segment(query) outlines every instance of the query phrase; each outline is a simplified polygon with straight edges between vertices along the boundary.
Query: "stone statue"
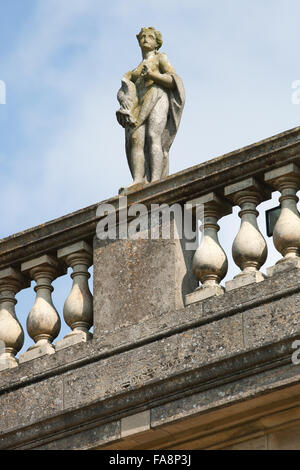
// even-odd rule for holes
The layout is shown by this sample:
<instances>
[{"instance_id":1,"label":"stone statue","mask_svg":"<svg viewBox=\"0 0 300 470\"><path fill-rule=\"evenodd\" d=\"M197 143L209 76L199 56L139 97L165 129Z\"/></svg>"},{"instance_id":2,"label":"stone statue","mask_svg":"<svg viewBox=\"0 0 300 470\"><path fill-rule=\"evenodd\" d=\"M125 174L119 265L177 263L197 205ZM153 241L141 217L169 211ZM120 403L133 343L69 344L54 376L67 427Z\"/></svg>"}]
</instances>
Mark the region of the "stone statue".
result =
<instances>
[{"instance_id":1,"label":"stone statue","mask_svg":"<svg viewBox=\"0 0 300 470\"><path fill-rule=\"evenodd\" d=\"M125 74L122 80L122 86L118 93L118 100L121 106L116 113L119 124L125 128L126 152L129 166L133 179L132 185L154 182L169 175L169 151L178 130L185 101L185 93L182 81L175 71L165 54L157 52L162 45L162 34L153 27L143 28L137 36L142 53L143 60L136 69Z\"/></svg>"}]
</instances>

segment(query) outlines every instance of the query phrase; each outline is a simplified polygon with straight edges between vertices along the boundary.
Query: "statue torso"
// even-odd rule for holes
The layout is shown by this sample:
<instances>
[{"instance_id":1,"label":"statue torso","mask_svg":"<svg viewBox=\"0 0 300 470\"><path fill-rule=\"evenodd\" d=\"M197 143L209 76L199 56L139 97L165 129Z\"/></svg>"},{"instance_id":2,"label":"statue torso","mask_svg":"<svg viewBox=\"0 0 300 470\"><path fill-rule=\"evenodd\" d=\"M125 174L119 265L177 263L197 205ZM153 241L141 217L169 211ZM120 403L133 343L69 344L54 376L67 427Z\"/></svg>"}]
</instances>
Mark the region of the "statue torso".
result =
<instances>
[{"instance_id":1,"label":"statue torso","mask_svg":"<svg viewBox=\"0 0 300 470\"><path fill-rule=\"evenodd\" d=\"M142 99L145 94L148 90L154 86L156 86L152 80L143 78L141 75L144 66L146 65L148 69L154 72L161 72L160 67L160 54L155 54L149 58L142 61L138 66L132 73L132 81L135 82L138 98Z\"/></svg>"}]
</instances>

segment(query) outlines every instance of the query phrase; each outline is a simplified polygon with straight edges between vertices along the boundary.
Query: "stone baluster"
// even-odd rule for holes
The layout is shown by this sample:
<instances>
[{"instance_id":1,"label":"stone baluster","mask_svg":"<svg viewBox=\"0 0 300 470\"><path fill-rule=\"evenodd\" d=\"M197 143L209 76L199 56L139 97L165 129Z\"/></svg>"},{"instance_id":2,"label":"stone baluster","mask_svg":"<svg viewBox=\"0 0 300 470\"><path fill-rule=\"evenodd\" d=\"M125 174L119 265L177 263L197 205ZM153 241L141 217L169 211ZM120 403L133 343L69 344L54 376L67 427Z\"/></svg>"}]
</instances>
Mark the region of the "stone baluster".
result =
<instances>
[{"instance_id":1,"label":"stone baluster","mask_svg":"<svg viewBox=\"0 0 300 470\"><path fill-rule=\"evenodd\" d=\"M232 208L230 203L222 199L214 193L209 194L189 202L188 205L195 205L203 208L202 215L200 210L200 217L202 221L201 232L202 230L202 237L200 245L194 254L193 263L193 271L198 280L202 283L202 286L197 288L195 292L186 296L186 305L216 295L220 295L224 293L224 289L220 285L221 280L225 277L228 269L228 264L227 257L219 242L218 237L219 226L217 222L222 217L231 213Z\"/></svg>"},{"instance_id":2,"label":"stone baluster","mask_svg":"<svg viewBox=\"0 0 300 470\"><path fill-rule=\"evenodd\" d=\"M300 219L297 207L298 198L296 194L300 186L300 168L293 163L284 166L268 172L265 175L265 181L275 189L281 191L281 196L279 199L281 206L281 210L280 215L275 225L273 232L273 241L276 249L280 252L283 257L276 265L267 269L267 274L270 276L285 269L296 267L300 268Z\"/></svg>"},{"instance_id":3,"label":"stone baluster","mask_svg":"<svg viewBox=\"0 0 300 470\"><path fill-rule=\"evenodd\" d=\"M22 347L24 343L24 334L23 329L16 316L15 309L15 305L17 301L14 296L21 290L30 286L30 281L23 276L18 270L11 267L0 271L0 370L11 368L18 366L18 361L15 357Z\"/></svg>"},{"instance_id":4,"label":"stone baluster","mask_svg":"<svg viewBox=\"0 0 300 470\"><path fill-rule=\"evenodd\" d=\"M70 293L64 305L64 318L67 325L71 328L72 332L65 336L63 340L57 342L56 349L58 350L81 341L86 341L92 338L92 334L88 332L93 324L93 298L89 289L88 280L90 276L88 270L92 263L93 258L92 249L86 242L82 241L62 249L58 250L57 257L65 261L65 263L73 269L71 276L73 280L73 285Z\"/></svg>"},{"instance_id":5,"label":"stone baluster","mask_svg":"<svg viewBox=\"0 0 300 470\"><path fill-rule=\"evenodd\" d=\"M266 242L258 227L257 220L259 213L256 208L260 203L271 198L271 191L261 185L258 181L251 177L247 179L225 187L224 195L241 208L239 215L241 222L240 230L234 240L232 248L233 259L237 266L241 269L242 273L238 274L234 279L226 282L226 290L229 291L242 286L257 282L263 281L265 277L259 270L266 260L268 251Z\"/></svg>"},{"instance_id":6,"label":"stone baluster","mask_svg":"<svg viewBox=\"0 0 300 470\"><path fill-rule=\"evenodd\" d=\"M48 255L44 255L33 260L26 262L21 265L21 271L29 275L31 279L36 280L36 285L34 289L36 293L36 299L27 319L27 330L30 337L34 340L35 344L25 353L20 356L20 363L27 361L46 354L53 354L55 350L52 343L59 333L61 326L60 318L53 304L51 295L53 290L52 283L54 279L61 275L66 274L66 269L64 265L60 265L54 257Z\"/></svg>"}]
</instances>

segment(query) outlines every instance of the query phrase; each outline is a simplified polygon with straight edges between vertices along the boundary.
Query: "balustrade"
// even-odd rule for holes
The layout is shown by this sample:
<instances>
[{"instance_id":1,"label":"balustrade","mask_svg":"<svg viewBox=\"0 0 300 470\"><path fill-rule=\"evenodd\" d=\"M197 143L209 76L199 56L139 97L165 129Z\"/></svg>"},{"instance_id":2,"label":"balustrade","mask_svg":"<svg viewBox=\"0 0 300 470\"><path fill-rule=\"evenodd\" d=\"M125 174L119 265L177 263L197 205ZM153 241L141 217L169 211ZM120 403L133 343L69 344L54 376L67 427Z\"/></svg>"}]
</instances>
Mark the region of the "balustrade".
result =
<instances>
[{"instance_id":1,"label":"balustrade","mask_svg":"<svg viewBox=\"0 0 300 470\"><path fill-rule=\"evenodd\" d=\"M186 296L186 304L201 300L211 296L224 294L224 290L220 285L221 280L225 277L228 269L228 262L226 254L219 242L218 236L218 232L220 228L217 222L222 217L231 213L232 209L230 204L214 193L210 193L207 195L191 201L188 204L192 206L194 205L200 207L200 211L196 211L202 220L201 230L202 232L202 237L200 245L194 255L192 268L195 275L202 284L202 286L198 287L195 292Z\"/></svg>"},{"instance_id":2,"label":"balustrade","mask_svg":"<svg viewBox=\"0 0 300 470\"><path fill-rule=\"evenodd\" d=\"M64 260L73 270L71 277L73 280L73 285L70 293L64 305L63 313L66 324L71 328L72 332L65 336L64 340L57 342L56 349L60 349L74 343L81 341L86 341L92 338L92 335L89 331L93 323L93 298L89 289L88 280L90 276L88 269L92 264L92 248L86 242L82 241L71 246L58 250L58 259Z\"/></svg>"},{"instance_id":3,"label":"balustrade","mask_svg":"<svg viewBox=\"0 0 300 470\"><path fill-rule=\"evenodd\" d=\"M241 286L262 281L266 278L259 270L266 262L268 250L266 242L258 227L257 220L259 213L255 208L261 203L271 197L271 191L266 188L252 177L248 179L225 187L224 195L231 199L234 205L238 205L241 209L239 216L241 220L240 230L234 240L232 250L233 260L242 272L232 280L226 282L226 290L229 291Z\"/></svg>"},{"instance_id":4,"label":"balustrade","mask_svg":"<svg viewBox=\"0 0 300 470\"><path fill-rule=\"evenodd\" d=\"M300 186L300 169L293 161L279 167L274 158L271 163L262 168L256 167L255 171L234 178L232 184L228 176L224 185L215 177L216 184L212 186L213 190L193 199L175 197L181 203L188 201L189 206L197 207L195 222L201 221L201 241L193 256L186 257L189 277L192 273L200 283L199 288L185 296L185 304L189 305L211 297L222 295L237 288L260 282L286 269L300 268L300 219L297 207L297 192ZM89 243L91 236L80 241L77 232L68 246L65 237L50 249L40 256L31 258L25 249L20 262L16 259L12 266L0 270L0 370L8 369L41 356L50 355L69 346L92 339L90 330L93 325L93 297L89 289L89 268L93 262L93 250ZM258 213L257 208L261 203L270 199L272 191L280 191L281 212L273 231L274 245L282 257L274 266L268 267L265 274L260 271L267 260L267 244L257 222ZM239 206L240 227L230 233L233 260L240 271L234 278L226 281L225 286L221 285L228 271L228 262L227 255L221 245L218 236L220 219L231 214L233 206ZM16 357L24 344L24 331L15 313L16 294L23 289L30 287L31 280L35 281L36 298L27 318L27 331L34 344L18 358ZM64 320L70 329L63 339L54 343L61 330L61 318L53 303L52 296L53 288L52 284L55 279L66 274L69 266L71 268L72 288L64 303L63 314ZM82 221L81 215L76 215L76 230L80 233ZM189 196L201 194L201 187L194 185ZM138 274L133 269L132 278L140 287ZM153 254L150 242L147 246L147 256ZM149 291L150 300L153 292L150 284ZM101 295L96 306L101 306ZM98 282L101 287L101 270ZM155 240L154 248L161 240ZM118 285L123 289L122 279ZM111 244L109 249L113 250L115 245ZM154 288L156 282L151 278ZM93 236L96 231L93 225ZM55 238L54 231L50 236ZM111 298L115 295L110 291ZM100 290L102 296L106 293ZM135 313L133 308L133 322Z\"/></svg>"},{"instance_id":5,"label":"balustrade","mask_svg":"<svg viewBox=\"0 0 300 470\"><path fill-rule=\"evenodd\" d=\"M16 316L15 309L15 305L17 302L15 296L20 290L30 286L30 281L21 274L18 270L12 268L8 268L0 271L0 342L2 345L0 352L0 370L11 368L18 366L18 362L15 356L21 349L24 343L24 332L22 327Z\"/></svg>"},{"instance_id":6,"label":"balustrade","mask_svg":"<svg viewBox=\"0 0 300 470\"><path fill-rule=\"evenodd\" d=\"M92 249L84 240L68 247L58 250L57 257L47 254L21 264L21 272L11 268L4 270L0 272L0 341L5 345L5 349L0 352L0 370L6 369L42 356L54 354L58 350L81 341L86 341L92 337L89 331L93 323L93 299L88 284L89 275L88 270L92 263ZM14 311L15 295L20 289L30 286L30 278L36 282L34 289L36 293L36 299L27 319L27 333L33 340L35 344L29 347L27 351L21 354L18 361L15 356L22 347L24 342L24 334L22 326L18 321ZM66 274L68 266L72 267L73 286L64 306L64 317L65 321L72 331L54 346L53 342L57 337L61 329L61 319L53 303L52 296L53 289L52 282L58 277Z\"/></svg>"},{"instance_id":7,"label":"balustrade","mask_svg":"<svg viewBox=\"0 0 300 470\"><path fill-rule=\"evenodd\" d=\"M281 191L281 196L279 199L281 206L281 211L273 232L273 239L275 247L283 257L276 266L268 268L267 274L271 275L291 265L293 265L300 268L300 219L297 207L298 198L296 194L300 187L300 168L293 163L284 166L268 172L265 175L265 181L275 189Z\"/></svg>"},{"instance_id":8,"label":"balustrade","mask_svg":"<svg viewBox=\"0 0 300 470\"><path fill-rule=\"evenodd\" d=\"M54 257L48 255L44 255L33 260L26 262L21 265L21 271L29 276L37 283L34 289L36 293L36 299L27 319L27 330L30 337L34 340L35 344L30 347L28 351L20 356L20 362L24 362L38 356L45 354L53 354L55 350L52 343L59 333L61 328L61 321L57 311L53 305L52 296L53 288L52 283L60 274L65 274L66 270L58 262Z\"/></svg>"}]
</instances>

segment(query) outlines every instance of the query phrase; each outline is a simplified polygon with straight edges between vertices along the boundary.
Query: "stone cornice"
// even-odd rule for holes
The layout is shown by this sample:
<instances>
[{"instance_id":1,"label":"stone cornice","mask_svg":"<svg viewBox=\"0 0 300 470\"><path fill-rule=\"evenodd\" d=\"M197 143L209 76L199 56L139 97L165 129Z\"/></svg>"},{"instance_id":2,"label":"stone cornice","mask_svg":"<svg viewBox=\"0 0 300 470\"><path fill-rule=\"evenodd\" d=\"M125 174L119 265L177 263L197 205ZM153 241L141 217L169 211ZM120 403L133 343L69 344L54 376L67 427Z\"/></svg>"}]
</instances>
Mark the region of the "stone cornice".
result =
<instances>
[{"instance_id":1,"label":"stone cornice","mask_svg":"<svg viewBox=\"0 0 300 470\"><path fill-rule=\"evenodd\" d=\"M261 306L272 305L276 300L285 298L300 292L300 273L298 268L285 273L285 280L283 284L280 275L267 279L263 282L240 288L234 291L227 292L222 296L201 301L179 310L165 313L157 317L155 315L142 323L144 335L136 340L136 329L141 329L141 324L133 324L101 336L97 337L86 343L81 343L61 351L57 351L55 355L44 356L34 363L34 368L32 362L20 364L19 368L9 369L0 373L0 396L5 393L22 388L38 382L79 368L150 344L193 329L219 321ZM289 338L290 345L293 340ZM296 337L300 334L296 332ZM135 338L133 342L130 338ZM266 343L262 342L262 347Z\"/></svg>"},{"instance_id":2,"label":"stone cornice","mask_svg":"<svg viewBox=\"0 0 300 470\"><path fill-rule=\"evenodd\" d=\"M147 409L154 410L153 420L160 409L164 407L169 414L154 422L155 426L176 422L176 407L179 407L186 417L195 415L197 410L181 409L181 400L192 399L197 401L199 394L207 394L211 390L216 391L230 385L234 388L238 384L238 391L227 397L224 403L208 402L202 412L218 409L230 405L242 402L245 398L249 399L300 384L299 368L291 365L291 339L283 341L230 357L202 368L191 371L148 385L146 389L139 387L116 396L95 401L88 406L69 409L52 415L51 418L22 427L18 426L6 433L0 433L0 449L34 449L51 442L63 438L111 423L116 423L129 414L135 414ZM83 448L89 447L82 442Z\"/></svg>"},{"instance_id":3,"label":"stone cornice","mask_svg":"<svg viewBox=\"0 0 300 470\"><path fill-rule=\"evenodd\" d=\"M124 339L133 336L134 325L91 341L85 345L76 345L51 356L26 363L11 371L5 371L0 376L1 384L0 405L3 412L3 423L0 435L0 448L34 448L52 441L109 423L114 423L126 416L151 408L154 426L160 426L178 419L178 409L187 416L197 413L194 403L198 402L198 394L205 394L206 411L295 385L300 383L299 366L293 365L291 360L293 340L299 339L300 331L298 326L299 270L292 270L286 274L283 282L281 276L275 276L251 287L247 286L225 294L221 298L207 299L185 309L185 321L182 325L182 311L172 312L144 323L143 328L148 329L151 323L156 322L156 328L138 343ZM62 391L62 408L47 411L47 416L32 419L31 413L40 402L43 393L48 404L59 397L56 388ZM17 406L19 394L31 397L21 414L30 416L30 424L16 412L11 413L12 407ZM147 368L156 367L159 361L161 364L151 378L146 372ZM113 370L116 381L109 384L106 376ZM158 332L168 316L170 320L165 331ZM190 408L181 406L180 400L191 400ZM134 370L125 366L134 360L136 361ZM224 393L225 387L232 387L232 392ZM221 400L214 399L219 389ZM115 347L117 334L119 347ZM166 362L170 362L168 368L164 369Z\"/></svg>"}]
</instances>

